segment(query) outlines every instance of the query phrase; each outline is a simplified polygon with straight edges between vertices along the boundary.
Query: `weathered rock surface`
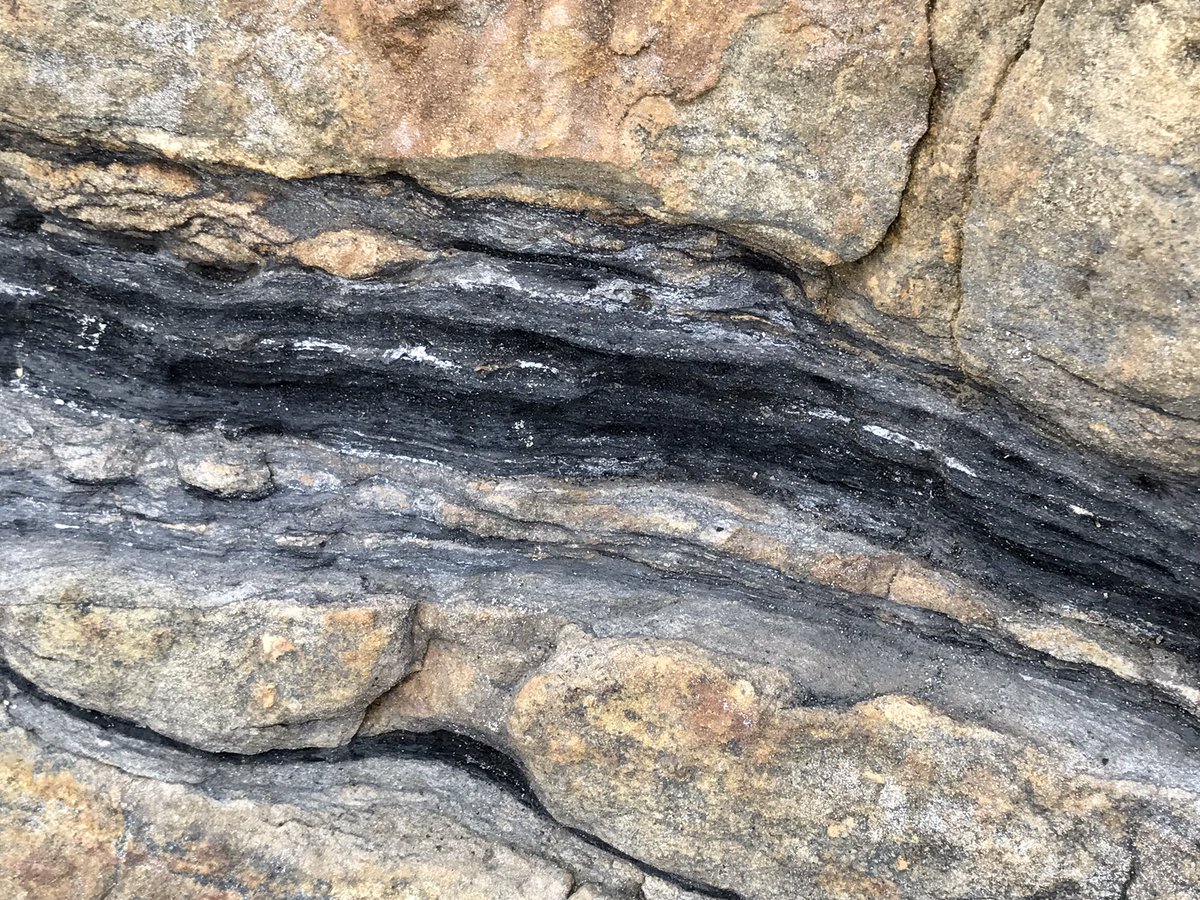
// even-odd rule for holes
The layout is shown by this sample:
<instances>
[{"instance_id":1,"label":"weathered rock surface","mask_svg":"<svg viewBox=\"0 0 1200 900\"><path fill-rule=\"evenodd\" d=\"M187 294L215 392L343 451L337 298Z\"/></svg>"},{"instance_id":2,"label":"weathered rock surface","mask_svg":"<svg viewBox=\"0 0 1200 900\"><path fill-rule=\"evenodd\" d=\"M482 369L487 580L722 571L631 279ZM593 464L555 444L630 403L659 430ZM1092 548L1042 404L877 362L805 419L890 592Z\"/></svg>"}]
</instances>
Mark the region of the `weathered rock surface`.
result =
<instances>
[{"instance_id":1,"label":"weathered rock surface","mask_svg":"<svg viewBox=\"0 0 1200 900\"><path fill-rule=\"evenodd\" d=\"M291 578L273 594L257 595L250 583L208 595L148 580L125 580L117 572L66 570L60 579L36 568L35 560L20 559L5 578L4 595L15 601L0 612L0 634L9 664L39 684L51 685L57 695L99 711L138 721L164 735L208 749L253 752L282 747L340 746L354 734L368 705L403 678L411 665L411 602L391 597L370 597L354 603L354 586L346 580L305 584ZM33 572L37 579L22 583Z\"/></svg>"},{"instance_id":2,"label":"weathered rock surface","mask_svg":"<svg viewBox=\"0 0 1200 900\"><path fill-rule=\"evenodd\" d=\"M842 710L791 704L779 672L705 654L685 643L611 641L566 648L525 684L516 699L510 729L532 772L533 783L558 818L590 828L616 845L646 847L651 861L754 896L772 898L894 896L948 897L1025 896L1120 896L1137 872L1143 890L1167 889L1193 859L1176 851L1200 838L1199 821L1167 819L1182 830L1173 843L1160 844L1158 830L1136 821L1149 810L1129 788L1065 776L1054 763L992 731L963 726L908 697L884 696ZM1187 799L1180 808L1195 815L1194 803Z\"/></svg>"},{"instance_id":3,"label":"weathered rock surface","mask_svg":"<svg viewBox=\"0 0 1200 900\"><path fill-rule=\"evenodd\" d=\"M914 0L866 0L849 5L825 0L740 0L734 4L538 2L313 0L279 11L236 3L159 3L133 11L121 1L10 6L0 20L8 37L0 50L0 121L60 141L94 140L109 146L154 148L168 156L246 166L289 177L331 172L402 171L439 190L585 207L625 207L669 219L715 225L806 260L830 263L861 257L877 242L895 215L908 172L908 152L924 131L932 83L924 5Z\"/></svg>"},{"instance_id":4,"label":"weathered rock surface","mask_svg":"<svg viewBox=\"0 0 1200 900\"><path fill-rule=\"evenodd\" d=\"M967 369L1011 386L1023 402L1084 440L1104 443L1120 453L1199 474L1200 367L1200 204L1196 203L1200 155L1200 8L1184 0L1160 4L1051 2L1041 12L1028 49L1010 73L980 141L977 187L968 221L958 333Z\"/></svg>"},{"instance_id":5,"label":"weathered rock surface","mask_svg":"<svg viewBox=\"0 0 1200 900\"><path fill-rule=\"evenodd\" d=\"M1200 411L1196 318L1199 83L1197 12L1188 3L751 0L735 3L300 2L288 5L48 2L0 9L0 895L17 897L524 898L531 900L1190 899L1200 895Z\"/></svg>"},{"instance_id":6,"label":"weathered rock surface","mask_svg":"<svg viewBox=\"0 0 1200 900\"><path fill-rule=\"evenodd\" d=\"M938 0L929 9L931 59L937 86L931 106L929 128L914 151L908 185L897 217L879 247L857 264L834 267L824 300L830 316L867 332L874 338L910 353L951 365L960 363L954 327L962 299L960 280L964 221L976 184L976 162L982 128L991 115L1002 83L1029 41L1039 4L1013 0Z\"/></svg>"},{"instance_id":7,"label":"weathered rock surface","mask_svg":"<svg viewBox=\"0 0 1200 900\"><path fill-rule=\"evenodd\" d=\"M305 2L281 12L232 4L126 6L64 2L11 5L0 13L0 124L61 143L153 151L172 160L247 167L288 177L327 173L407 172L434 189L459 196L503 197L576 209L635 211L669 221L713 226L799 263L814 307L885 344L996 384L1055 428L1117 456L1194 474L1200 464L1200 431L1196 411L1194 179L1200 103L1193 54L1197 27L1190 3L1147 6L1115 0L1078 15L1070 3L942 2L925 6L904 0L840 4L754 0L720 8L696 4L545 4ZM99 227L170 231L190 254L246 265L279 253L351 278L419 257L424 249L383 230L333 229L314 236L292 235L257 214L255 197L196 197L194 179L155 162L73 170L8 159L5 179L41 207L68 210Z\"/></svg>"},{"instance_id":8,"label":"weathered rock surface","mask_svg":"<svg viewBox=\"0 0 1200 900\"><path fill-rule=\"evenodd\" d=\"M981 884L998 895L1034 897L1049 890L1110 898L1131 883L1150 896L1187 896L1199 769L1195 656L1165 624L1145 636L1085 611L1024 610L1000 589L973 582L826 521L817 511L734 488L610 477L604 481L472 474L447 465L278 435L243 435L231 443L243 457L268 459L276 490L262 497L195 492L176 463L188 445L214 446L206 433L120 419L104 420L26 392L8 392L4 490L20 539L4 546L0 641L8 665L52 695L149 726L201 748L240 751L349 741L404 732L457 731L512 754L553 816L678 879L751 896L860 896L867 892L974 898ZM126 480L81 484L53 449L89 436L128 455ZM414 877L432 897L456 895L426 872ZM216 816L205 803L187 808L196 820Z\"/></svg>"},{"instance_id":9,"label":"weathered rock surface","mask_svg":"<svg viewBox=\"0 0 1200 900\"><path fill-rule=\"evenodd\" d=\"M593 884L623 898L641 896L642 874L636 867L548 823L524 802L519 789L496 786L481 776L433 759L420 746L377 745L352 756L259 758L249 762L186 752L135 732L112 731L109 723L81 720L5 682L0 727L0 833L4 840L0 882L5 896L16 898L209 898L311 896L350 898L469 898L473 900L566 900Z\"/></svg>"}]
</instances>

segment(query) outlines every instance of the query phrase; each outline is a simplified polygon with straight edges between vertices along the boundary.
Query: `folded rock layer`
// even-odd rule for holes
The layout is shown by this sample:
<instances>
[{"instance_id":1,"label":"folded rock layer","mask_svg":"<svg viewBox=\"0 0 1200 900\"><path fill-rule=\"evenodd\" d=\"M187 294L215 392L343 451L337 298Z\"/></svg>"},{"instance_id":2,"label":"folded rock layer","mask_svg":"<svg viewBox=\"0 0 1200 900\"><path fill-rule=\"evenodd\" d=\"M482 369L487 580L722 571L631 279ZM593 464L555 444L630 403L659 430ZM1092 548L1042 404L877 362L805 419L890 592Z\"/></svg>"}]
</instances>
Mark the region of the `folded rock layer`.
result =
<instances>
[{"instance_id":1,"label":"folded rock layer","mask_svg":"<svg viewBox=\"0 0 1200 900\"><path fill-rule=\"evenodd\" d=\"M642 3L374 2L84 4L57 0L0 10L0 886L16 898L330 897L687 900L691 898L1194 898L1200 888L1200 476L1195 327L1200 20L1189 3L853 2Z\"/></svg>"}]
</instances>

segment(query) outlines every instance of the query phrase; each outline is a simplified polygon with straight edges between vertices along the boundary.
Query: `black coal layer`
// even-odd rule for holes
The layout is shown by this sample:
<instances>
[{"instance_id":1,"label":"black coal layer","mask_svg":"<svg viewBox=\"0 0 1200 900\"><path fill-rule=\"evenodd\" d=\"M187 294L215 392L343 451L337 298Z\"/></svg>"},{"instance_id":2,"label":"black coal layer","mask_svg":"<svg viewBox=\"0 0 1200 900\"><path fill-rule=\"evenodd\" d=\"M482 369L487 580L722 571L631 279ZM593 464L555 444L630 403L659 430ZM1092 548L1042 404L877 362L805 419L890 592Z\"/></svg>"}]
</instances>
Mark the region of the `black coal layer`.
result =
<instances>
[{"instance_id":1,"label":"black coal layer","mask_svg":"<svg viewBox=\"0 0 1200 900\"><path fill-rule=\"evenodd\" d=\"M284 433L441 460L475 471L595 478L615 474L727 482L819 510L830 525L869 536L1039 603L1063 599L1150 625L1175 647L1194 653L1200 645L1192 626L1200 612L1200 495L1193 482L1127 468L1048 434L996 394L860 341L813 316L798 279L783 266L705 232L614 222L512 204L437 199L401 179L326 178L287 183L262 176L202 173L208 190L269 195L266 215L296 235L363 225L409 239L434 252L434 258L354 281L282 263L236 273L186 265L153 236L86 233L8 198L0 218L0 363L28 389L89 409L183 425Z\"/></svg>"}]
</instances>

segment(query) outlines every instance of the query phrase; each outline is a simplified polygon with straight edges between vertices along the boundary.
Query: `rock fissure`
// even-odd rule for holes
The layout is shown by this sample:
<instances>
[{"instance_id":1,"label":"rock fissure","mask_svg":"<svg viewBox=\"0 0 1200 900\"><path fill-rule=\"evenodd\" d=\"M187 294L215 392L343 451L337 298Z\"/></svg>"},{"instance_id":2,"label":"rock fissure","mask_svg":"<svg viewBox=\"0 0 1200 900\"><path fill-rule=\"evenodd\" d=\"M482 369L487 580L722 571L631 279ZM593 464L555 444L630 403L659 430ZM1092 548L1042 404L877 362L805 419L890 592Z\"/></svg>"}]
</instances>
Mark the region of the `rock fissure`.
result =
<instances>
[{"instance_id":1,"label":"rock fissure","mask_svg":"<svg viewBox=\"0 0 1200 900\"><path fill-rule=\"evenodd\" d=\"M967 186L963 202L963 215L964 221L970 211L978 176L976 168L980 142L996 108L997 103L1011 72L1031 46L1036 28L1037 20L1046 4L1046 0L1036 0L1033 4L1034 13L1016 51L1002 68L985 108L974 138L974 145L967 164L966 179ZM949 327L954 343L954 351L958 366L965 376L969 376L964 354L958 337L958 322L961 314L964 291L960 266L957 279L958 289L954 304L949 317Z\"/></svg>"},{"instance_id":2,"label":"rock fissure","mask_svg":"<svg viewBox=\"0 0 1200 900\"><path fill-rule=\"evenodd\" d=\"M413 733L358 737L340 747L327 750L272 750L253 755L208 751L171 738L139 724L88 710L49 694L1 663L0 677L5 683L6 707L19 702L22 694L77 722L104 733L116 733L132 745L160 746L198 761L210 771L200 780L191 775L181 783L220 793L235 790L237 772L252 767L275 767L281 765L335 767L346 761L379 758L399 758L440 763L459 769L513 796L523 806L559 827L531 788L520 764L504 751L472 737L454 732ZM693 894L718 900L740 900L739 894L694 882L683 876L657 868L613 847L583 829L566 827L566 831L602 852L632 864L646 874L665 881ZM95 760L129 775L139 776L139 771L122 768L119 762L100 757ZM118 860L123 863L124 844L127 839L127 824L120 835ZM40 735L36 729L32 731L48 749L54 746L51 734ZM118 866L108 893L116 889L121 879ZM355 832L345 832L356 840L362 836Z\"/></svg>"}]
</instances>

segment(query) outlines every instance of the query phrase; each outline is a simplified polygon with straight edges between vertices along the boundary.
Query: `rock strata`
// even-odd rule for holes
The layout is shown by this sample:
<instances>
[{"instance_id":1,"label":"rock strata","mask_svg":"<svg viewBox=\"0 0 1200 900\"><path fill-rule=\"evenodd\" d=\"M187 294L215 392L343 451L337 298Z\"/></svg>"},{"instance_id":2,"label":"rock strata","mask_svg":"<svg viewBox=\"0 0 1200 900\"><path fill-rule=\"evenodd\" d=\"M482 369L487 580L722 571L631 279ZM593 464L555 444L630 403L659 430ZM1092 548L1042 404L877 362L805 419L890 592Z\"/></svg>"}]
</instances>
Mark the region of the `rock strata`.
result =
<instances>
[{"instance_id":1,"label":"rock strata","mask_svg":"<svg viewBox=\"0 0 1200 900\"><path fill-rule=\"evenodd\" d=\"M596 884L617 896L639 896L644 876L636 867L545 821L509 790L411 747L375 747L349 758L261 757L247 763L182 750L139 732L112 731L110 723L82 719L7 682L0 735L0 832L5 839L0 881L7 897L85 897L156 898L318 895L340 897L446 898L579 900Z\"/></svg>"},{"instance_id":2,"label":"rock strata","mask_svg":"<svg viewBox=\"0 0 1200 900\"><path fill-rule=\"evenodd\" d=\"M159 4L135 16L118 0L98 5L65 2L32 8L19 3L5 14L3 121L64 142L86 137L123 148L152 147L166 155L250 167L289 177L332 172L402 171L439 190L584 207L627 207L671 220L710 224L824 264L860 257L877 241L895 214L908 172L908 153L924 130L932 85L925 10L916 0L869 0L853 3L746 0L720 6L698 3L492 3L475 0L407 3L313 0L291 7L285 19L235 3Z\"/></svg>"},{"instance_id":3,"label":"rock strata","mask_svg":"<svg viewBox=\"0 0 1200 900\"><path fill-rule=\"evenodd\" d=\"M282 5L16 1L0 12L0 895L24 898L521 898L525 900L1190 899L1200 894L1200 446L1195 320L1200 21L1188 3L751 0L731 4L304 1Z\"/></svg>"}]
</instances>

